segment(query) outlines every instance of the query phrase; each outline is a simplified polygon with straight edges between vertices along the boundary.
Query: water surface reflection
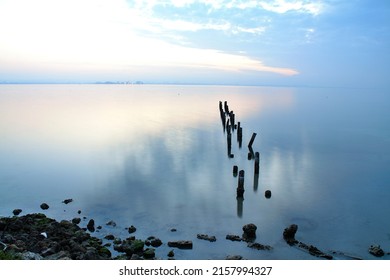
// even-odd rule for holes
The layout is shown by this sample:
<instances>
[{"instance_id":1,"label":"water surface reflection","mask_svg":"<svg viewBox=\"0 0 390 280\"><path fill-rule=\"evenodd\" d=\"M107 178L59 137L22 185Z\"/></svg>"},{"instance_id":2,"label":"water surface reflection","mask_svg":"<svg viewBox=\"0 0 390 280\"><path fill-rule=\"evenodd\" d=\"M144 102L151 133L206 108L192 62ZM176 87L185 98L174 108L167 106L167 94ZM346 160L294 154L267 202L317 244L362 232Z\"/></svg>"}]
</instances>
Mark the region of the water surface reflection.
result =
<instances>
[{"instance_id":1,"label":"water surface reflection","mask_svg":"<svg viewBox=\"0 0 390 280\"><path fill-rule=\"evenodd\" d=\"M39 205L44 201L53 205L48 211L49 215L70 220L79 208L86 217L93 217L100 225L114 219L119 226L115 229L102 228L101 235L113 230L118 235L126 236L125 226L136 225L139 238L155 235L165 241L172 239L194 239L196 250L179 252L177 258L223 258L228 254L243 254L246 258L303 259L312 257L288 248L281 238L282 229L293 222L299 223L301 236L324 248L337 248L360 252L367 258L365 244L335 242L335 239L345 240L353 232L353 240L386 240L377 233L381 230L384 236L388 222L382 214L389 210L384 204L377 204L366 196L368 183L375 201L384 202L390 198L388 189L389 177L386 167L389 162L389 130L383 130L389 118L382 103L368 103L376 109L373 120L361 118L362 107L360 103L352 103L347 113L343 109L348 97L318 90L309 94L306 90L280 88L244 87L89 85L28 85L22 86L0 86L0 127L3 136L0 140L0 179L2 192L0 214L7 215L16 207L27 211L39 211ZM231 150L233 158L227 156L226 135L221 124L218 103L227 99L243 129L243 144L240 148L234 134ZM259 252L225 240L226 234L240 234L245 223L256 223L259 228L259 242L276 247L272 253ZM231 173L234 165L246 171L244 199L236 199L237 178ZM260 153L260 171L257 177L254 173L254 160L248 160L247 144L253 132L257 132L252 151ZM196 233L216 234L218 242L211 244L196 240ZM75 201L67 206L57 203L71 196ZM273 191L270 199L263 197L266 189ZM170 228L176 228L178 232L172 233ZM364 226L365 231L356 231Z\"/></svg>"}]
</instances>

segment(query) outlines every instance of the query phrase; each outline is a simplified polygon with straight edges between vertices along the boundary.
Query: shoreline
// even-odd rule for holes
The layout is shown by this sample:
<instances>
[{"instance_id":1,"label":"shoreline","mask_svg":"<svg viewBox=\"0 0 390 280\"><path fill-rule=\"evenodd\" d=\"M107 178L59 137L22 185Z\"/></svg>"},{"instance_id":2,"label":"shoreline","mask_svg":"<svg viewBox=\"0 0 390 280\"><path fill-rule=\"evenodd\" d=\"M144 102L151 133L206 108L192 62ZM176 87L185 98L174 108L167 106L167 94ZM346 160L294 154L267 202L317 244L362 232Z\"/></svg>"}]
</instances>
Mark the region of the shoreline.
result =
<instances>
[{"instance_id":1,"label":"shoreline","mask_svg":"<svg viewBox=\"0 0 390 280\"><path fill-rule=\"evenodd\" d=\"M124 239L118 238L110 233L103 238L94 237L91 233L101 230L102 226L95 227L94 219L89 220L87 226L83 228L78 225L81 221L80 217L71 219L58 221L49 217L42 213L32 213L20 216L22 209L15 209L12 217L0 217L0 260L152 260L175 260L175 250L193 250L193 240L172 240L163 243L158 237L150 236L144 240L138 239L134 234L137 230L133 225L126 229L130 235ZM297 249L302 250L319 259L331 260L336 259L360 260L363 258L337 251L324 252L312 245L294 239L299 226L294 224L285 228L281 235L287 244ZM252 224L243 225L243 235L226 234L226 239L235 242L243 242L246 246L255 250L273 251L272 246L256 243L256 225ZM390 255L390 252L386 252L378 245L371 245L368 252L379 259L386 255ZM205 234L197 234L195 238L209 242L217 242L216 237ZM157 248L164 244L169 247L170 251L163 256ZM243 260L242 255L227 255L224 260ZM115 221L109 221L105 226L116 227ZM45 210L50 206L43 202L40 209ZM74 200L69 199L62 202L68 204ZM171 228L172 232L177 230Z\"/></svg>"}]
</instances>

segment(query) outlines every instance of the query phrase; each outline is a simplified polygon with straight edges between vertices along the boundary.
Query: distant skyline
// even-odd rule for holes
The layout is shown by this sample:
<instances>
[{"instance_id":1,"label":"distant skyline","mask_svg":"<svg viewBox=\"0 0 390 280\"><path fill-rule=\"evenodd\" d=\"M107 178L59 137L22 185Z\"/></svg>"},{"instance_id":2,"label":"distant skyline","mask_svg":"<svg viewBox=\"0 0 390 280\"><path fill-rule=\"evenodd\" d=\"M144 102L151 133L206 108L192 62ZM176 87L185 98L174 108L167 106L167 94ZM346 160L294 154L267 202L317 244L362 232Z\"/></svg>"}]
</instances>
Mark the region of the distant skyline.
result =
<instances>
[{"instance_id":1,"label":"distant skyline","mask_svg":"<svg viewBox=\"0 0 390 280\"><path fill-rule=\"evenodd\" d=\"M362 87L375 87L390 88L389 70L390 60L390 1L386 0L274 0L270 1L208 0L136 0L132 1L118 0L0 0L0 83L88 83L110 81L140 81L152 83L301 86Z\"/></svg>"}]
</instances>

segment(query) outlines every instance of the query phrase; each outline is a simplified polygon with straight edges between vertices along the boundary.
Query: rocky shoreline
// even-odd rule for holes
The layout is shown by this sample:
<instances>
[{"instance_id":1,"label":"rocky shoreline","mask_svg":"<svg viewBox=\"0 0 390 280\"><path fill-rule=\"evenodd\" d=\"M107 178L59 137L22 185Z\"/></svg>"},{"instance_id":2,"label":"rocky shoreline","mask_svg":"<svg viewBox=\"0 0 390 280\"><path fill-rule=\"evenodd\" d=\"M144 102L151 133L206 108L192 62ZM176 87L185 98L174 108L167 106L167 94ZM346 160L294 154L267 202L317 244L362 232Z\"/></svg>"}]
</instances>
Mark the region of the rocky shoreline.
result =
<instances>
[{"instance_id":1,"label":"rocky shoreline","mask_svg":"<svg viewBox=\"0 0 390 280\"><path fill-rule=\"evenodd\" d=\"M70 221L65 220L59 221L48 217L41 213L35 213L19 216L22 210L15 208L13 217L0 217L0 259L23 260L129 260L162 259L161 255L156 257L156 249L164 243L158 238L151 236L145 240L137 239L133 234L125 239L116 238L113 234L109 234L102 239L90 235L95 229L94 219L90 219L86 228L82 228L78 225L82 219L76 217ZM315 246L306 244L295 239L295 235L299 226L294 224L284 229L283 237L288 245L299 248L316 257L330 260L335 255L342 256L348 259L361 259L361 258L337 252L324 253ZM226 235L226 239L235 242L247 242L247 247L257 250L274 250L271 246L255 242L257 225L252 224L243 225L243 232L241 236L230 234ZM194 243L190 240L176 240L167 242L167 246L172 248L163 259L175 259L174 249L192 249ZM373 245L368 248L369 253L379 258L390 254L383 251L379 245ZM205 234L197 234L196 238L210 242L217 242L217 237ZM237 260L243 259L241 255L231 255L224 259ZM127 229L129 234L136 232L135 226L131 226ZM107 226L116 226L115 221L108 221ZM43 210L48 208L47 204L40 205ZM113 256L112 249L118 253ZM69 200L63 203L70 203ZM101 229L100 225L96 229Z\"/></svg>"}]
</instances>

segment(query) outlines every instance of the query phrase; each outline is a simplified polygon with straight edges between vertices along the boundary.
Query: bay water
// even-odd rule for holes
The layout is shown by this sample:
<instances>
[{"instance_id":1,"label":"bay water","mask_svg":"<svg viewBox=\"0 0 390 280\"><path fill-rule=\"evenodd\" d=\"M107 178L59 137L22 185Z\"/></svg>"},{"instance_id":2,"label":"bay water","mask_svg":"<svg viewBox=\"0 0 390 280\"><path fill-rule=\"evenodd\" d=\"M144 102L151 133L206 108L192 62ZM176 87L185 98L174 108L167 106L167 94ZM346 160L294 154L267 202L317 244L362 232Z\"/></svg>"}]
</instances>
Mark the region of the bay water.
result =
<instances>
[{"instance_id":1,"label":"bay water","mask_svg":"<svg viewBox=\"0 0 390 280\"><path fill-rule=\"evenodd\" d=\"M289 246L283 239L283 229L292 224L298 224L297 239L328 253L335 251L365 259L377 259L367 252L370 245L379 244L386 251L390 251L390 96L385 90L346 88L311 88L167 85L84 85L0 85L0 216L12 216L12 210L18 208L23 210L22 214L41 212L58 220L80 217L84 228L90 218L103 227L92 234L100 238L110 234L123 239L130 236L126 228L132 225L138 229L133 235L143 240L150 236L160 238L164 244L156 250L156 256L165 259L171 248L166 245L168 241L193 240L193 250L175 249L175 259L223 259L228 255L240 255L247 259L318 259L306 252ZM227 153L227 136L222 124L218 104L225 101L244 131L241 148L236 139L237 130L232 132L232 158ZM259 251L247 247L245 242L226 241L226 234L242 235L242 226L249 223L257 225L257 243L273 246L271 251ZM248 144L253 132L257 135L252 145L253 151L260 153L260 171L257 179L254 175L254 161L248 159ZM231 173L234 165L245 172L243 201L236 198L237 178ZM198 239L196 234L206 234L217 237L216 243ZM44 201L51 207L44 211L39 207ZM271 190L271 198L265 198L265 190ZM70 198L74 200L68 205L61 202ZM341 254L334 254L335 258L347 258ZM106 225L109 221L114 221L116 226ZM390 259L388 254L382 259Z\"/></svg>"}]
</instances>

